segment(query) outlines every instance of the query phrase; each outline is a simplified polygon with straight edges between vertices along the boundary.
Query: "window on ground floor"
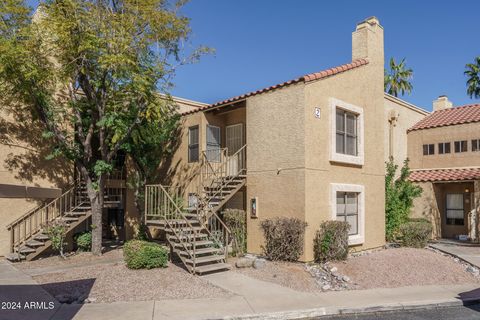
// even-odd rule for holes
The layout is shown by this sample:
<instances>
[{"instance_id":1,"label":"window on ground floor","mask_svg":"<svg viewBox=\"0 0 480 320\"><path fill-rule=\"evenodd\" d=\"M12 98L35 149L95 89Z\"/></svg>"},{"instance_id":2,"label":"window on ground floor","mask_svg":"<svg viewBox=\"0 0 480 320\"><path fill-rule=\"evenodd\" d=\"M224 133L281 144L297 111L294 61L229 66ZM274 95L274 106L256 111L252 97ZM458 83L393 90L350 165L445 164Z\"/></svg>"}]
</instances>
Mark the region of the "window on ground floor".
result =
<instances>
[{"instance_id":1,"label":"window on ground floor","mask_svg":"<svg viewBox=\"0 0 480 320\"><path fill-rule=\"evenodd\" d=\"M349 235L354 235L358 234L358 193L354 192L343 192L339 191L341 192L337 192L336 207L337 205L337 220L347 222L350 226Z\"/></svg>"},{"instance_id":2,"label":"window on ground floor","mask_svg":"<svg viewBox=\"0 0 480 320\"><path fill-rule=\"evenodd\" d=\"M365 210L365 197L364 186L360 185L347 184L331 183L331 215L332 219L349 223L350 227L349 234L349 244L352 245L362 244L364 242L365 234L365 218L364 214Z\"/></svg>"},{"instance_id":3,"label":"window on ground floor","mask_svg":"<svg viewBox=\"0 0 480 320\"><path fill-rule=\"evenodd\" d=\"M464 202L463 193L457 194L446 194L446 224L451 225L464 225Z\"/></svg>"}]
</instances>

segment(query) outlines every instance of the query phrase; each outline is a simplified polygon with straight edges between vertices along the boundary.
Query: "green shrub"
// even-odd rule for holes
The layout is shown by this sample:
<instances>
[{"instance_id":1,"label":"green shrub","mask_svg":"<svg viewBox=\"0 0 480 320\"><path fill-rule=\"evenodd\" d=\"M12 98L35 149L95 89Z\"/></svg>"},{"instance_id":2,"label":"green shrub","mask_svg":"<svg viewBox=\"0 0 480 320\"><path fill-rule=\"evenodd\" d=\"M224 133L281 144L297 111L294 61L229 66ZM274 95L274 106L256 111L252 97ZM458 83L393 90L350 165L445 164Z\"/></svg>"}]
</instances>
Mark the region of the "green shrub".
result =
<instances>
[{"instance_id":1,"label":"green shrub","mask_svg":"<svg viewBox=\"0 0 480 320\"><path fill-rule=\"evenodd\" d=\"M431 236L432 232L432 225L429 221L425 220L419 220L415 221L410 221L400 226L400 232L402 240L402 245L408 247L420 248L424 248Z\"/></svg>"},{"instance_id":2,"label":"green shrub","mask_svg":"<svg viewBox=\"0 0 480 320\"><path fill-rule=\"evenodd\" d=\"M85 232L77 234L74 237L75 242L77 247L79 251L91 251L92 239L92 235L91 231L87 231L89 232Z\"/></svg>"},{"instance_id":3,"label":"green shrub","mask_svg":"<svg viewBox=\"0 0 480 320\"><path fill-rule=\"evenodd\" d=\"M49 222L43 226L44 232L48 235L50 240L52 244L52 248L58 252L62 258L66 258L64 252L68 242L65 241L67 232L68 230L68 226L66 222L62 220L57 219Z\"/></svg>"},{"instance_id":4,"label":"green shrub","mask_svg":"<svg viewBox=\"0 0 480 320\"><path fill-rule=\"evenodd\" d=\"M314 256L315 262L324 262L334 260L346 260L348 253L348 233L350 226L347 222L341 221L325 221L320 225L320 229L316 233L314 240Z\"/></svg>"},{"instance_id":5,"label":"green shrub","mask_svg":"<svg viewBox=\"0 0 480 320\"><path fill-rule=\"evenodd\" d=\"M296 218L283 218L268 219L261 221L261 227L263 231L265 240L265 246L262 246L264 254L267 258L274 261L278 260L287 261L297 261L303 252L305 229L307 227L307 223Z\"/></svg>"},{"instance_id":6,"label":"green shrub","mask_svg":"<svg viewBox=\"0 0 480 320\"><path fill-rule=\"evenodd\" d=\"M164 247L156 243L139 240L131 240L126 243L123 248L124 254L124 259L126 263L128 268L133 269L149 269L163 267L167 267L168 259L168 250Z\"/></svg>"},{"instance_id":7,"label":"green shrub","mask_svg":"<svg viewBox=\"0 0 480 320\"><path fill-rule=\"evenodd\" d=\"M246 230L246 213L244 210L232 209L226 209L223 213L223 219L226 225L232 233L233 238L232 255L235 256L243 254L246 252L246 241L247 237Z\"/></svg>"}]
</instances>

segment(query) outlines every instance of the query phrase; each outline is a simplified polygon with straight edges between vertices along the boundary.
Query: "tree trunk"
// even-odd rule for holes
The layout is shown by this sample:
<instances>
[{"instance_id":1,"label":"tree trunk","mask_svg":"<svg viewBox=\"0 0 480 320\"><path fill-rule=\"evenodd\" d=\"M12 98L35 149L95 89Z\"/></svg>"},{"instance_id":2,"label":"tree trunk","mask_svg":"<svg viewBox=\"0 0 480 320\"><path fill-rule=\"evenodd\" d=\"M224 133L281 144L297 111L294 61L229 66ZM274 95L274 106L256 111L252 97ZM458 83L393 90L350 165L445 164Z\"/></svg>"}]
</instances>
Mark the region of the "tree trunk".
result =
<instances>
[{"instance_id":1,"label":"tree trunk","mask_svg":"<svg viewBox=\"0 0 480 320\"><path fill-rule=\"evenodd\" d=\"M103 206L104 190L103 175L97 181L99 187L95 188L92 180L88 176L86 184L88 196L91 203L92 219L92 246L91 250L94 255L102 255L102 238Z\"/></svg>"}]
</instances>

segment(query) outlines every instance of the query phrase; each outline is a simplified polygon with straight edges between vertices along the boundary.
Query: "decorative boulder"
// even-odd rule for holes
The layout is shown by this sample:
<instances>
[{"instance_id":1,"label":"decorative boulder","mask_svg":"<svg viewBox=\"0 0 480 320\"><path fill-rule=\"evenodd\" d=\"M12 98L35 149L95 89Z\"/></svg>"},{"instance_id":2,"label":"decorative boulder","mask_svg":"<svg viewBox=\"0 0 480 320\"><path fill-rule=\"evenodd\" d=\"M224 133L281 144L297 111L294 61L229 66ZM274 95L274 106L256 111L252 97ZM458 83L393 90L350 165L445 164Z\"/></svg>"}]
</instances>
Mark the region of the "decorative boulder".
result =
<instances>
[{"instance_id":1,"label":"decorative boulder","mask_svg":"<svg viewBox=\"0 0 480 320\"><path fill-rule=\"evenodd\" d=\"M243 257L237 260L235 264L237 268L245 268L252 267L254 260L249 258Z\"/></svg>"},{"instance_id":2,"label":"decorative boulder","mask_svg":"<svg viewBox=\"0 0 480 320\"><path fill-rule=\"evenodd\" d=\"M266 264L266 260L261 258L257 258L259 259L255 259L253 263L253 267L256 269L260 269L264 268Z\"/></svg>"}]
</instances>

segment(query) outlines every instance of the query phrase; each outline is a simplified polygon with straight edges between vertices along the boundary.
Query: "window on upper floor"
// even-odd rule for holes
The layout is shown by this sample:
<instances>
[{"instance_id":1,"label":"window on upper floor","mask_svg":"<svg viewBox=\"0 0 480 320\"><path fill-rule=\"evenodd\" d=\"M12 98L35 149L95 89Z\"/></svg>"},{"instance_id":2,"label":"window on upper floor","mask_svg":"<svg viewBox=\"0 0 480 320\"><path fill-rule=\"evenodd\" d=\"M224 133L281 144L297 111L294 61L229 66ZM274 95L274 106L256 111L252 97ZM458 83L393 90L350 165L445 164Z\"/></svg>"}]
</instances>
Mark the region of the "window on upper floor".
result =
<instances>
[{"instance_id":1,"label":"window on upper floor","mask_svg":"<svg viewBox=\"0 0 480 320\"><path fill-rule=\"evenodd\" d=\"M467 140L464 140L460 141L455 141L454 143L455 153L467 152L468 149L467 144Z\"/></svg>"},{"instance_id":2,"label":"window on upper floor","mask_svg":"<svg viewBox=\"0 0 480 320\"><path fill-rule=\"evenodd\" d=\"M346 111L342 109L336 109L336 152L342 154L357 156L358 154L357 119L358 115L351 112Z\"/></svg>"},{"instance_id":3,"label":"window on upper floor","mask_svg":"<svg viewBox=\"0 0 480 320\"><path fill-rule=\"evenodd\" d=\"M474 139L471 141L472 145L472 152L476 152L480 151L480 139Z\"/></svg>"},{"instance_id":4,"label":"window on upper floor","mask_svg":"<svg viewBox=\"0 0 480 320\"><path fill-rule=\"evenodd\" d=\"M188 140L188 162L195 162L199 161L199 125L195 126L189 127Z\"/></svg>"},{"instance_id":5,"label":"window on upper floor","mask_svg":"<svg viewBox=\"0 0 480 320\"><path fill-rule=\"evenodd\" d=\"M211 125L207 125L206 130L207 134L206 149L206 155L209 162L221 162L221 134L220 127Z\"/></svg>"},{"instance_id":6,"label":"window on upper floor","mask_svg":"<svg viewBox=\"0 0 480 320\"><path fill-rule=\"evenodd\" d=\"M438 153L441 154L447 154L451 153L451 143L449 142L438 143Z\"/></svg>"},{"instance_id":7,"label":"window on upper floor","mask_svg":"<svg viewBox=\"0 0 480 320\"><path fill-rule=\"evenodd\" d=\"M331 112L331 154L330 159L331 161L358 165L363 165L364 159L364 146L363 141L364 125L363 108L349 104L339 100L331 98L330 100Z\"/></svg>"},{"instance_id":8,"label":"window on upper floor","mask_svg":"<svg viewBox=\"0 0 480 320\"><path fill-rule=\"evenodd\" d=\"M423 147L423 155L431 155L435 154L435 145L433 144L424 144Z\"/></svg>"}]
</instances>

